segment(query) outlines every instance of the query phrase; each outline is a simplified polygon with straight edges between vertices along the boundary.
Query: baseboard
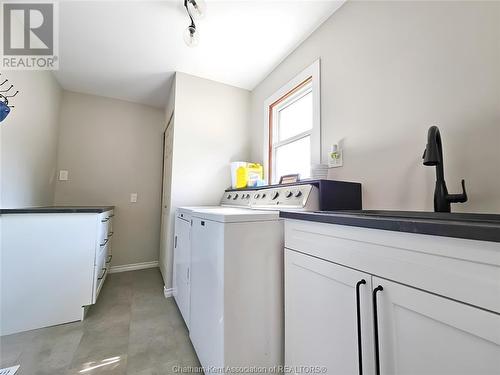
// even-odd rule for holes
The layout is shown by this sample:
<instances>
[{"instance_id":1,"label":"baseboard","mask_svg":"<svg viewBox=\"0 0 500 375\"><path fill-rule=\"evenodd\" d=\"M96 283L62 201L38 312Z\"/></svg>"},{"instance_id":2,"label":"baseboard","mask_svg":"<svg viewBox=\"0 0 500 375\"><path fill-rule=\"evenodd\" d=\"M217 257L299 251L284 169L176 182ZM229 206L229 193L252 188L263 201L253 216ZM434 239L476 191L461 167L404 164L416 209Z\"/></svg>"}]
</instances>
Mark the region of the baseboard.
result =
<instances>
[{"instance_id":1,"label":"baseboard","mask_svg":"<svg viewBox=\"0 0 500 375\"><path fill-rule=\"evenodd\" d=\"M124 265L112 266L109 272L110 273L114 273L138 270L158 267L159 265L158 261L155 261L151 262L146 262L131 264Z\"/></svg>"},{"instance_id":2,"label":"baseboard","mask_svg":"<svg viewBox=\"0 0 500 375\"><path fill-rule=\"evenodd\" d=\"M173 296L173 288L169 288L167 289L164 285L164 294L165 298L169 298Z\"/></svg>"}]
</instances>

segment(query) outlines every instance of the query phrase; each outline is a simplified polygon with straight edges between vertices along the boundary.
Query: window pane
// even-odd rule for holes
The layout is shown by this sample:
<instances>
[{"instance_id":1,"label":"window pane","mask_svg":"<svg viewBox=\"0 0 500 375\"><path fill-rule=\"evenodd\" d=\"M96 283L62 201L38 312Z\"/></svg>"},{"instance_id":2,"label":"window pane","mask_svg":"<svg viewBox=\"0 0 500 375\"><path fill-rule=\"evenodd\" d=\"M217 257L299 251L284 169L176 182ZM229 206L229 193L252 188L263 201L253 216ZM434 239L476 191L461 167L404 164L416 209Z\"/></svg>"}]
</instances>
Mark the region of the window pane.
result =
<instances>
[{"instance_id":1,"label":"window pane","mask_svg":"<svg viewBox=\"0 0 500 375\"><path fill-rule=\"evenodd\" d=\"M275 182L279 182L280 177L284 175L299 173L302 179L310 177L311 154L310 145L310 136L307 136L291 143L276 148L275 157Z\"/></svg>"},{"instance_id":2,"label":"window pane","mask_svg":"<svg viewBox=\"0 0 500 375\"><path fill-rule=\"evenodd\" d=\"M313 128L313 109L312 92L309 93L282 109L278 111L278 137L279 141L284 140L308 130Z\"/></svg>"}]
</instances>

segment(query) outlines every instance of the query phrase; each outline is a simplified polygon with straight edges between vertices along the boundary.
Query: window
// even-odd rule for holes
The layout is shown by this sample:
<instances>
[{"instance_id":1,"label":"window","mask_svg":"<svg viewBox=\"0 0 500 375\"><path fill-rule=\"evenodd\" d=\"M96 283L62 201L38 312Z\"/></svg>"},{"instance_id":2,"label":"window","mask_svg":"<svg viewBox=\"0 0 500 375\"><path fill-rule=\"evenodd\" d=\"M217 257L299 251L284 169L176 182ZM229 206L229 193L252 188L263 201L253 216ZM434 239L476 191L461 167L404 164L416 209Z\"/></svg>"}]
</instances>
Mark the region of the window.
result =
<instances>
[{"instance_id":1,"label":"window","mask_svg":"<svg viewBox=\"0 0 500 375\"><path fill-rule=\"evenodd\" d=\"M289 174L299 173L302 179L309 178L311 174L311 164L318 164L320 159L319 124L319 61L316 61L313 65L306 69L266 101L265 111L266 115L266 141L264 158L268 173L267 178L269 183L278 183L281 176Z\"/></svg>"}]
</instances>

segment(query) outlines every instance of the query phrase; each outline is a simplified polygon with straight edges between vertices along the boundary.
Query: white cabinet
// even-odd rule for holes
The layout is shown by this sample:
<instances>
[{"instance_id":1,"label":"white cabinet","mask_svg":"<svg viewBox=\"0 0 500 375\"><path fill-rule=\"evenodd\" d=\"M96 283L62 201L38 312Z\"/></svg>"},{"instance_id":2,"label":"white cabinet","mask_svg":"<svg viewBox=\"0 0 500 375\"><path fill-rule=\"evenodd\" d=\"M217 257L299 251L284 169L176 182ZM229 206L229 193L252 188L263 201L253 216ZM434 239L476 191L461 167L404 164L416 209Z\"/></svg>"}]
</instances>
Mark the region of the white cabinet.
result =
<instances>
[{"instance_id":1,"label":"white cabinet","mask_svg":"<svg viewBox=\"0 0 500 375\"><path fill-rule=\"evenodd\" d=\"M188 329L190 325L190 278L191 256L191 243L190 238L191 224L190 220L179 214L176 218L175 225L174 248L174 262L173 285L173 294L182 316Z\"/></svg>"},{"instance_id":2,"label":"white cabinet","mask_svg":"<svg viewBox=\"0 0 500 375\"><path fill-rule=\"evenodd\" d=\"M85 306L95 303L101 290L110 267L113 211L77 213L71 212L2 214L1 218L0 327L0 336L84 319Z\"/></svg>"},{"instance_id":3,"label":"white cabinet","mask_svg":"<svg viewBox=\"0 0 500 375\"><path fill-rule=\"evenodd\" d=\"M430 375L495 375L500 373L500 315L489 312L409 287L374 277L373 283L374 288L380 286L384 288L377 293L378 331L379 337L378 344L380 356L380 374L389 375L425 374Z\"/></svg>"},{"instance_id":4,"label":"white cabinet","mask_svg":"<svg viewBox=\"0 0 500 375\"><path fill-rule=\"evenodd\" d=\"M466 240L399 233L335 225L285 220L285 365L300 373L300 366L325 366L327 374L403 375L500 375L500 293L500 247L498 243ZM359 304L356 297L356 285L361 279L367 282L359 286Z\"/></svg>"},{"instance_id":5,"label":"white cabinet","mask_svg":"<svg viewBox=\"0 0 500 375\"><path fill-rule=\"evenodd\" d=\"M294 372L301 373L300 366L319 366L327 369L329 374L359 374L359 366L363 366L364 374L373 374L373 361L371 306L371 276L363 273L306 255L287 250L285 254L285 363L294 369Z\"/></svg>"}]
</instances>

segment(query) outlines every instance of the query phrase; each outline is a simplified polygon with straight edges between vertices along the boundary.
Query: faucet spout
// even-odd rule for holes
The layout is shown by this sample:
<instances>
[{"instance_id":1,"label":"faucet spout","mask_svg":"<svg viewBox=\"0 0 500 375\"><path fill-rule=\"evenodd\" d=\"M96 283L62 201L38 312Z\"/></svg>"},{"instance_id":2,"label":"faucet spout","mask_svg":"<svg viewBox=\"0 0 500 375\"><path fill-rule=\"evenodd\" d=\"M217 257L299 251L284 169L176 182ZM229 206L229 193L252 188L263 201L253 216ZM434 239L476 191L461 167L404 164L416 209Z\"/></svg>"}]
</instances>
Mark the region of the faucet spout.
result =
<instances>
[{"instance_id":1,"label":"faucet spout","mask_svg":"<svg viewBox=\"0 0 500 375\"><path fill-rule=\"evenodd\" d=\"M468 198L465 189L465 181L462 180L462 194L449 194L445 183L444 174L442 142L440 132L438 126L431 126L428 131L427 144L423 156L423 164L426 166L436 166L436 180L434 196L434 208L435 212L451 212L451 203L466 202Z\"/></svg>"}]
</instances>

